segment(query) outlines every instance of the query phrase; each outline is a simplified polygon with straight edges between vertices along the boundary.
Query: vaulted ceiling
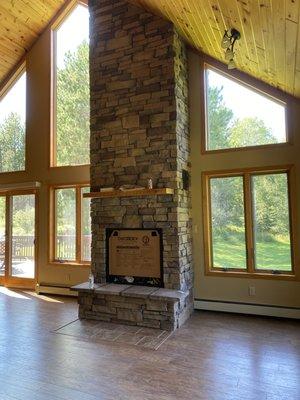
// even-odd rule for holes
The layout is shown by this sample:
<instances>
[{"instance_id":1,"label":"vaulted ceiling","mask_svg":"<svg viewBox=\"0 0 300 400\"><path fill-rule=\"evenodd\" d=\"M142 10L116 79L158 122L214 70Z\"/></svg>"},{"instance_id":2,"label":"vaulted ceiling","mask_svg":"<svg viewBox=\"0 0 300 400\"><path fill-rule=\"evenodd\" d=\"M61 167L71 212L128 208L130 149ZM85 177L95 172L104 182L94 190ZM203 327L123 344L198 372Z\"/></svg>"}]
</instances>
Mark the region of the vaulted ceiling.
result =
<instances>
[{"instance_id":1,"label":"vaulted ceiling","mask_svg":"<svg viewBox=\"0 0 300 400\"><path fill-rule=\"evenodd\" d=\"M224 60L224 53L220 45L225 29L233 27L239 30L242 36L241 40L236 43L236 62L239 69L270 84L300 98L300 51L299 6L300 0L133 0L138 3L162 14L174 22L178 29L191 45L209 55L220 60Z\"/></svg>"},{"instance_id":2,"label":"vaulted ceiling","mask_svg":"<svg viewBox=\"0 0 300 400\"><path fill-rule=\"evenodd\" d=\"M225 29L234 27L240 31L242 36L236 47L236 61L239 69L270 84L300 98L300 31L299 26L300 0L129 0L133 3L141 5L162 15L174 22L178 29L186 39L190 45L219 60L224 60L224 51L219 47ZM61 0L0 0L0 82L31 46L55 14L65 1Z\"/></svg>"},{"instance_id":3,"label":"vaulted ceiling","mask_svg":"<svg viewBox=\"0 0 300 400\"><path fill-rule=\"evenodd\" d=\"M31 47L40 35L55 14L65 2L65 0L0 0L0 84L14 67Z\"/></svg>"}]
</instances>

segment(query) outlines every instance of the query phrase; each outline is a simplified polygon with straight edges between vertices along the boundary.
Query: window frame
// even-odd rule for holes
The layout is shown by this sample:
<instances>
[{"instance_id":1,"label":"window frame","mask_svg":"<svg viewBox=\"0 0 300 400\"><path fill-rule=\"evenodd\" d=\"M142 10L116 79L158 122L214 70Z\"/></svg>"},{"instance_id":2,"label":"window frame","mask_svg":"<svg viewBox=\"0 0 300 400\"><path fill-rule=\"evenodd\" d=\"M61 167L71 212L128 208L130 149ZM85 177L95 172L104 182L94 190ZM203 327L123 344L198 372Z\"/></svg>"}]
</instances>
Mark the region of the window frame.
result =
<instances>
[{"instance_id":1,"label":"window frame","mask_svg":"<svg viewBox=\"0 0 300 400\"><path fill-rule=\"evenodd\" d=\"M205 275L256 278L261 278L281 280L299 280L296 263L297 258L296 249L296 239L295 234L296 230L295 211L296 200L294 190L294 165L286 165L280 166L238 169L217 171L208 171L202 172L203 225L204 231L203 239L204 243L204 253ZM290 230L291 260L291 271L277 271L275 274L271 269L270 271L259 269L255 269L254 252L254 245L253 216L252 207L253 203L251 187L251 176L271 174L279 174L281 173L287 173L287 181L289 212ZM235 268L233 269L217 268L213 266L212 249L211 207L210 178L220 178L223 177L243 177L243 183L244 207L246 254L247 270Z\"/></svg>"},{"instance_id":2,"label":"window frame","mask_svg":"<svg viewBox=\"0 0 300 400\"><path fill-rule=\"evenodd\" d=\"M57 50L57 31L64 22L68 17L75 9L78 5L84 6L88 8L88 0L71 0L62 11L58 16L55 21L51 26L51 79L50 120L50 132L49 155L49 168L76 168L90 165L90 163L86 164L66 165L57 166L57 158L56 154L57 146L56 142L57 115L57 70L56 66Z\"/></svg>"},{"instance_id":3,"label":"window frame","mask_svg":"<svg viewBox=\"0 0 300 400\"><path fill-rule=\"evenodd\" d=\"M284 94L278 90L262 82L260 82L251 77L237 71L233 71L226 70L224 64L211 60L204 59L202 62L202 80L203 90L201 90L202 96L202 110L203 119L202 117L201 150L201 154L214 154L238 151L253 151L257 150L291 146L293 143L289 121L289 100L288 95ZM285 107L285 116L286 138L285 142L265 144L254 146L249 146L220 149L213 149L211 150L207 148L208 140L208 130L207 85L207 70L211 70L256 93L272 101Z\"/></svg>"},{"instance_id":4,"label":"window frame","mask_svg":"<svg viewBox=\"0 0 300 400\"><path fill-rule=\"evenodd\" d=\"M49 264L59 265L78 266L85 266L90 267L92 261L86 261L82 259L83 252L82 249L82 213L83 197L81 194L83 188L90 188L90 182L86 182L84 183L65 184L51 185L49 187L49 197L50 201L49 210L49 256ZM56 191L61 189L75 189L75 208L76 212L75 231L75 241L76 249L75 247L76 260L59 260L56 256Z\"/></svg>"},{"instance_id":5,"label":"window frame","mask_svg":"<svg viewBox=\"0 0 300 400\"><path fill-rule=\"evenodd\" d=\"M38 265L39 248L40 244L39 245L38 235L40 223L39 210L40 212L40 191L35 187L23 189L17 188L12 188L10 189L4 189L0 191L0 197L5 197L5 206L6 210L5 215L5 223L6 227L5 234L5 258L10 268L5 271L4 275L0 276L0 285L27 285L33 289L38 281L39 270ZM12 245L11 241L12 225L8 225L8 222L12 222L12 203L13 197L20 195L35 195L35 221L34 225L35 233L34 240L35 244L34 253L34 259L35 265L33 278L24 278L12 276L11 271L11 253Z\"/></svg>"},{"instance_id":6,"label":"window frame","mask_svg":"<svg viewBox=\"0 0 300 400\"><path fill-rule=\"evenodd\" d=\"M25 72L26 76L26 81L25 102L26 100L25 109L25 117L26 115L25 124L25 139L24 158L25 156L24 163L24 168L19 170L11 171L0 171L0 176L3 176L5 174L16 174L20 173L23 174L27 172L28 168L28 163L27 150L28 146L27 123L27 79L26 60L22 60L18 66L13 71L11 75L5 80L3 84L0 88L0 103Z\"/></svg>"}]
</instances>

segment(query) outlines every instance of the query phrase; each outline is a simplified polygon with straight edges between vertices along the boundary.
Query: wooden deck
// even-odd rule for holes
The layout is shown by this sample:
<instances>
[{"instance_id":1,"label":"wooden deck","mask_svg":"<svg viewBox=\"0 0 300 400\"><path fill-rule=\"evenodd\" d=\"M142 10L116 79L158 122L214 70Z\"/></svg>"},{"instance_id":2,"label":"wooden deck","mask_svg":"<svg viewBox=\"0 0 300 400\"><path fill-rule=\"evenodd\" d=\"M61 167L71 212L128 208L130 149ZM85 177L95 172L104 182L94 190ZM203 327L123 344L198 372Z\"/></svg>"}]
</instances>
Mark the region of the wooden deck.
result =
<instances>
[{"instance_id":1,"label":"wooden deck","mask_svg":"<svg viewBox=\"0 0 300 400\"><path fill-rule=\"evenodd\" d=\"M0 400L153 400L300 400L300 321L283 320L206 312L195 312L192 318L169 338L155 351L123 343L92 340L86 335L73 336L55 333L54 330L78 318L76 300L61 297L37 296L31 292L16 292L0 287Z\"/></svg>"}]
</instances>

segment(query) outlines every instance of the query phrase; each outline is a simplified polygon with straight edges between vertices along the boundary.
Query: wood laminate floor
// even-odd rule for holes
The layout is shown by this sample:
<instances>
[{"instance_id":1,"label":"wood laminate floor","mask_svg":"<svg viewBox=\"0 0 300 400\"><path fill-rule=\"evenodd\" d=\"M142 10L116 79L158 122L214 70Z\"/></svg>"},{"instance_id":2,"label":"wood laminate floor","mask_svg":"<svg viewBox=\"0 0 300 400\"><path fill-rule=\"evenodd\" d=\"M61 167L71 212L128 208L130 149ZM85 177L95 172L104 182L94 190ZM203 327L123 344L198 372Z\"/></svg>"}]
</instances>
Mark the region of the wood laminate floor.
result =
<instances>
[{"instance_id":1,"label":"wood laminate floor","mask_svg":"<svg viewBox=\"0 0 300 400\"><path fill-rule=\"evenodd\" d=\"M77 306L75 300L56 297L37 297L34 293L11 291L0 287L0 400L116 400L171 400L175 399L192 400L300 400L300 322L207 312L196 312L187 324L173 335L156 351L125 344L102 342L93 342L66 335L54 334L54 330L77 318Z\"/></svg>"},{"instance_id":2,"label":"wood laminate floor","mask_svg":"<svg viewBox=\"0 0 300 400\"><path fill-rule=\"evenodd\" d=\"M76 320L56 330L55 333L71 336L91 342L99 342L103 343L103 341L114 342L125 345L129 344L149 349L156 350L172 335L172 332L159 329L127 325L101 321L76 319Z\"/></svg>"}]
</instances>

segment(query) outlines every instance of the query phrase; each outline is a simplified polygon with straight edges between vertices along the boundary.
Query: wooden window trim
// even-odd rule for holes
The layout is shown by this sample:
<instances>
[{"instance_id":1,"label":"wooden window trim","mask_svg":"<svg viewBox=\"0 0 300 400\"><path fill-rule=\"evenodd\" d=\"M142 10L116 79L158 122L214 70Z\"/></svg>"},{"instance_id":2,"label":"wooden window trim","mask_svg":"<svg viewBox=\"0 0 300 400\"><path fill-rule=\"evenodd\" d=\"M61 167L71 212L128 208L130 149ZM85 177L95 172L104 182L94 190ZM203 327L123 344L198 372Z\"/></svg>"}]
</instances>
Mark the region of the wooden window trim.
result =
<instances>
[{"instance_id":1,"label":"wooden window trim","mask_svg":"<svg viewBox=\"0 0 300 400\"><path fill-rule=\"evenodd\" d=\"M240 169L202 172L202 184L203 192L202 199L203 203L204 251L205 275L210 276L222 276L244 278L251 278L279 280L300 280L299 269L297 265L298 256L296 245L296 222L295 218L296 202L294 190L295 183L294 170L294 165L285 165L283 166L278 166ZM288 194L290 227L291 258L292 268L291 272L280 272L277 274L263 270L255 270L253 255L253 250L254 246L253 239L252 215L251 186L251 177L259 175L275 174L278 173L287 173ZM247 259L247 270L241 269L229 269L225 271L221 268L215 268L212 264L212 240L211 217L211 206L210 179L220 177L243 177L244 182L245 216L246 243Z\"/></svg>"},{"instance_id":2,"label":"wooden window trim","mask_svg":"<svg viewBox=\"0 0 300 400\"><path fill-rule=\"evenodd\" d=\"M1 284L7 287L16 287L32 289L34 288L39 279L38 257L39 255L39 239L38 241L39 233L39 190L34 188L30 189L12 189L5 191L0 192L0 197L5 198L5 223L6 227L5 234L5 258L11 269L12 254L11 256L11 247L9 242L9 238L12 232L12 225L7 222L12 221L12 200L14 196L23 195L35 195L35 235L34 239L35 243L35 248L34 255L35 263L34 278L24 278L16 277L11 275L11 271L6 270L4 275L0 276L0 284Z\"/></svg>"},{"instance_id":3,"label":"wooden window trim","mask_svg":"<svg viewBox=\"0 0 300 400\"><path fill-rule=\"evenodd\" d=\"M290 96L270 86L242 73L228 70L225 65L203 54L201 63L202 85L201 95L202 97L202 104L201 111L203 116L202 120L201 149L201 154L215 154L240 151L254 151L264 149L269 149L281 147L290 147L293 143L292 131L289 123L290 105ZM206 71L209 69L216 72L221 75L270 100L285 107L285 116L286 138L286 142L275 143L253 146L209 150L207 147L208 137L207 114L207 86Z\"/></svg>"},{"instance_id":4,"label":"wooden window trim","mask_svg":"<svg viewBox=\"0 0 300 400\"><path fill-rule=\"evenodd\" d=\"M89 182L83 183L51 185L49 187L49 198L50 202L49 207L49 253L48 260L49 264L53 265L62 266L86 266L90 268L91 262L82 260L82 248L81 235L82 213L82 197L81 192L83 188L91 186ZM76 232L75 236L76 254L76 260L69 260L61 261L56 258L56 191L60 189L75 189L75 201L76 217L75 226Z\"/></svg>"},{"instance_id":5,"label":"wooden window trim","mask_svg":"<svg viewBox=\"0 0 300 400\"><path fill-rule=\"evenodd\" d=\"M91 164L64 165L62 166L57 165L56 148L57 150L56 137L56 127L57 97L56 99L57 89L56 91L57 83L56 58L57 52L57 31L64 22L77 6L80 5L88 7L88 0L70 0L66 5L57 15L54 21L51 25L51 46L50 44L51 52L51 92L50 105L51 103L50 112L50 131L49 154L49 168L70 168L88 166Z\"/></svg>"}]
</instances>

